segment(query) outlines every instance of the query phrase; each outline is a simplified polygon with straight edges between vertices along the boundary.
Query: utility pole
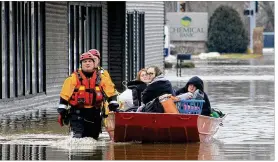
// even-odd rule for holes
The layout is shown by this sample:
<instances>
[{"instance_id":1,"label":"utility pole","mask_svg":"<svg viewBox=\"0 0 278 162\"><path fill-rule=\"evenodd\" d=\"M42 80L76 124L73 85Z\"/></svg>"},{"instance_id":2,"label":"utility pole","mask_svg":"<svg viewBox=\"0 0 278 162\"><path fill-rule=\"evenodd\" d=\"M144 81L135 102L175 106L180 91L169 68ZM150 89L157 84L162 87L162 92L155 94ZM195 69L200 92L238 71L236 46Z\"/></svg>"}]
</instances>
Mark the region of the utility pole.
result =
<instances>
[{"instance_id":1,"label":"utility pole","mask_svg":"<svg viewBox=\"0 0 278 162\"><path fill-rule=\"evenodd\" d=\"M179 1L175 1L177 2L177 8L176 12L180 12L180 2Z\"/></svg>"},{"instance_id":2,"label":"utility pole","mask_svg":"<svg viewBox=\"0 0 278 162\"><path fill-rule=\"evenodd\" d=\"M250 48L253 52L253 31L256 26L256 1L250 1L250 7L249 5L251 13L250 16Z\"/></svg>"}]
</instances>

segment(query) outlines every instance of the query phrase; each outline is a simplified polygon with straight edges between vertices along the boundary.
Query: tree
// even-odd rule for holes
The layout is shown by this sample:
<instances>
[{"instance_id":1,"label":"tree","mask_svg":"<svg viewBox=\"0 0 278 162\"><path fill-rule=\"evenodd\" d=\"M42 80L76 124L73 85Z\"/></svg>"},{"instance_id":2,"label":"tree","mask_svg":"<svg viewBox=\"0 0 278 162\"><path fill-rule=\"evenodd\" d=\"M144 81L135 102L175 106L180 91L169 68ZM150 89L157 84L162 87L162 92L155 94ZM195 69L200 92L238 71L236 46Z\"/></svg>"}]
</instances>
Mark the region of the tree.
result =
<instances>
[{"instance_id":1,"label":"tree","mask_svg":"<svg viewBox=\"0 0 278 162\"><path fill-rule=\"evenodd\" d=\"M207 47L209 52L230 53L242 53L246 52L248 44L248 36L238 12L234 9L231 7L222 5L216 9L211 17L209 21L208 36Z\"/></svg>"},{"instance_id":2,"label":"tree","mask_svg":"<svg viewBox=\"0 0 278 162\"><path fill-rule=\"evenodd\" d=\"M264 27L264 31L267 32L274 32L274 1L259 1L259 10L256 16L257 23L257 27L258 26Z\"/></svg>"}]
</instances>

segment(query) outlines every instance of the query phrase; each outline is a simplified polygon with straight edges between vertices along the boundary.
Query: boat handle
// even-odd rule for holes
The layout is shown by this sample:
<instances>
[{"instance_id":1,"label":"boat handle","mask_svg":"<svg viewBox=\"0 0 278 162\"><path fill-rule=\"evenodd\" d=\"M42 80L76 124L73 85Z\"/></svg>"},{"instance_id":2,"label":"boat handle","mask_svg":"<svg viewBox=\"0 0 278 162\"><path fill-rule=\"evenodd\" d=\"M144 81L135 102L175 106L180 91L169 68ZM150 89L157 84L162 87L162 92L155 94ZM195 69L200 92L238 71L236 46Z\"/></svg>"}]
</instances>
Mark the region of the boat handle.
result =
<instances>
[{"instance_id":1,"label":"boat handle","mask_svg":"<svg viewBox=\"0 0 278 162\"><path fill-rule=\"evenodd\" d=\"M126 118L123 116L121 117L124 119L129 120L133 118L133 116L127 117Z\"/></svg>"},{"instance_id":2,"label":"boat handle","mask_svg":"<svg viewBox=\"0 0 278 162\"><path fill-rule=\"evenodd\" d=\"M185 120L189 120L191 117L184 118L180 117L180 119Z\"/></svg>"}]
</instances>

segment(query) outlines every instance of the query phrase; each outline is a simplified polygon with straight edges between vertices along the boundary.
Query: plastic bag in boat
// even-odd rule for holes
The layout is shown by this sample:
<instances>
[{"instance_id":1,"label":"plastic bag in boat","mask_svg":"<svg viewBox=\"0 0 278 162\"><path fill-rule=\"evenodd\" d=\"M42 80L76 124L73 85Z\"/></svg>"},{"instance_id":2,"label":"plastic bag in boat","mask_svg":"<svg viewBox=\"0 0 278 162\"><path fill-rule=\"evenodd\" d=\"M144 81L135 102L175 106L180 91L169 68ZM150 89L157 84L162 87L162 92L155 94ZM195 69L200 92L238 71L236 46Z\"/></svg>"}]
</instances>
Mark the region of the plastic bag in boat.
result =
<instances>
[{"instance_id":1,"label":"plastic bag in boat","mask_svg":"<svg viewBox=\"0 0 278 162\"><path fill-rule=\"evenodd\" d=\"M129 108L134 106L133 103L132 94L132 90L128 89L125 90L125 91L121 93L118 97L118 101L120 102L120 108Z\"/></svg>"}]
</instances>

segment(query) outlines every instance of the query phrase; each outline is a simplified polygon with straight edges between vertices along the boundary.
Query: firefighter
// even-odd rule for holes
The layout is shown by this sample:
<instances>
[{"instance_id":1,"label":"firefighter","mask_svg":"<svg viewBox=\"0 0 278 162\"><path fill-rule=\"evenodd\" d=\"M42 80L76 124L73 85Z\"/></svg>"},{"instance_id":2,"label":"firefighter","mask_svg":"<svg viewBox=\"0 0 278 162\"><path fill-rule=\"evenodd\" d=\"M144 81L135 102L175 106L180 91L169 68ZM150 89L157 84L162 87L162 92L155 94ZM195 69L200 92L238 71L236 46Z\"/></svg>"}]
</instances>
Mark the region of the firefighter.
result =
<instances>
[{"instance_id":1,"label":"firefighter","mask_svg":"<svg viewBox=\"0 0 278 162\"><path fill-rule=\"evenodd\" d=\"M101 132L102 126L102 111L104 107L104 103L107 101L109 103L108 106L110 111L115 111L119 106L117 101L117 97L118 93L113 82L112 81L108 72L99 66L100 60L100 55L99 51L95 49L92 49L87 52L81 54L80 59L81 68L74 72L65 80L60 93L60 101L59 106L57 110L59 114L58 119L59 124L62 126L69 123L70 124L70 128L74 138L92 137L97 140Z\"/></svg>"}]
</instances>

